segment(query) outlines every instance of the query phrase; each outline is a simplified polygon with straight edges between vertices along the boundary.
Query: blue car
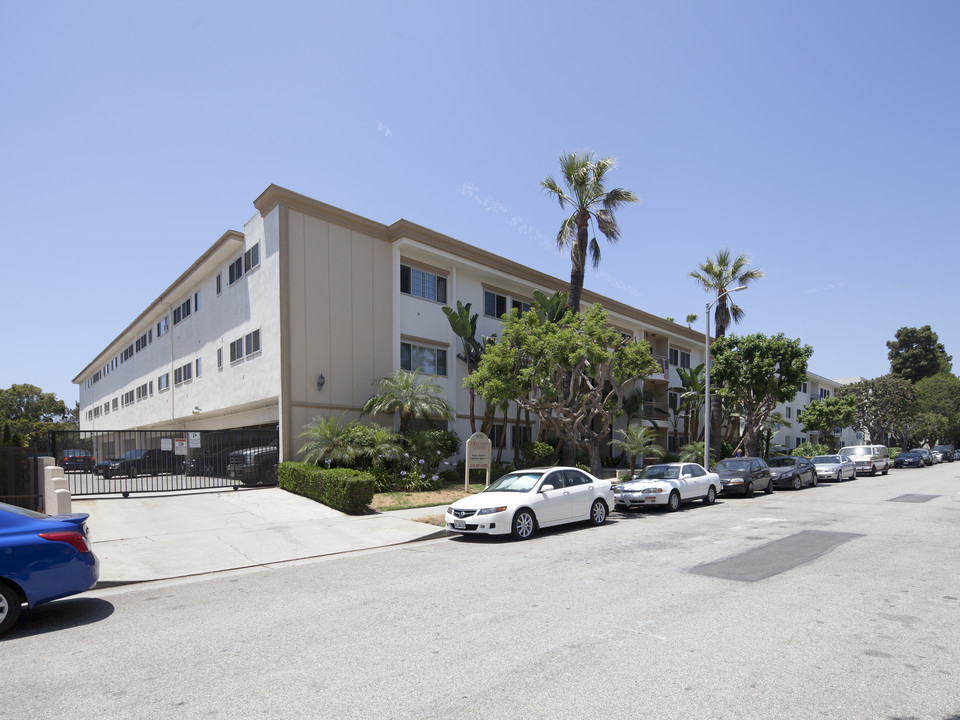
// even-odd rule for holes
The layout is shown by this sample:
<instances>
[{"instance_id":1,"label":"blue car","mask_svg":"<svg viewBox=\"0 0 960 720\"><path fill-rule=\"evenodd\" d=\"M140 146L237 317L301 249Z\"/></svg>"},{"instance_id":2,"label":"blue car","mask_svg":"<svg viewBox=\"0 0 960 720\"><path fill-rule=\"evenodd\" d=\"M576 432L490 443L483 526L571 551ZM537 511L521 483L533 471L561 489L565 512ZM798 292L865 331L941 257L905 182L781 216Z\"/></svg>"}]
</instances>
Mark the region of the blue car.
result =
<instances>
[{"instance_id":1,"label":"blue car","mask_svg":"<svg viewBox=\"0 0 960 720\"><path fill-rule=\"evenodd\" d=\"M0 503L0 635L10 629L20 616L23 602L30 607L91 589L99 579L99 561L91 548L86 521L90 515L81 513L50 516L22 508Z\"/></svg>"}]
</instances>

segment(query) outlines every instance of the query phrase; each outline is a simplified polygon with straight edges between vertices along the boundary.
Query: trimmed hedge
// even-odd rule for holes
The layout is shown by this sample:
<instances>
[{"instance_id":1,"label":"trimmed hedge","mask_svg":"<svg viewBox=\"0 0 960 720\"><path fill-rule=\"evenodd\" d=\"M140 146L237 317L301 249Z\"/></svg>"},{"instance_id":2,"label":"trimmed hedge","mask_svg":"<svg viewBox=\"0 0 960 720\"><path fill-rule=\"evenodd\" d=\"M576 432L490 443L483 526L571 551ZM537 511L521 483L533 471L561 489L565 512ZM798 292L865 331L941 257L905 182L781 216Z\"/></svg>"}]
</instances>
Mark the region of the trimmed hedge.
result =
<instances>
[{"instance_id":1,"label":"trimmed hedge","mask_svg":"<svg viewBox=\"0 0 960 720\"><path fill-rule=\"evenodd\" d=\"M338 468L325 469L308 463L298 462L283 462L278 467L279 486L285 490L315 500L340 511L354 514L364 511L372 500L375 490L375 480L370 473L350 469Z\"/></svg>"}]
</instances>

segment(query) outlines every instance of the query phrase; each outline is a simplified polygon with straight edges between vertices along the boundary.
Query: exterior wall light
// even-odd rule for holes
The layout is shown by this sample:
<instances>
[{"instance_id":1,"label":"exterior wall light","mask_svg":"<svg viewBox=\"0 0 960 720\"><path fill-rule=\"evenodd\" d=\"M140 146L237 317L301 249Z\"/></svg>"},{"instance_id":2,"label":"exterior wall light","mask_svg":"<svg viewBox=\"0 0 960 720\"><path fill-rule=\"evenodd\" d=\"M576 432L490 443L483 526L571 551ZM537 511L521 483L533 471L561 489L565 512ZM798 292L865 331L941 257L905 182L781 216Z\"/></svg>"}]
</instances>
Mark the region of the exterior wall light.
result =
<instances>
[{"instance_id":1,"label":"exterior wall light","mask_svg":"<svg viewBox=\"0 0 960 720\"><path fill-rule=\"evenodd\" d=\"M317 388L318 392L322 390L325 384L325 376L321 373L317 379Z\"/></svg>"}]
</instances>

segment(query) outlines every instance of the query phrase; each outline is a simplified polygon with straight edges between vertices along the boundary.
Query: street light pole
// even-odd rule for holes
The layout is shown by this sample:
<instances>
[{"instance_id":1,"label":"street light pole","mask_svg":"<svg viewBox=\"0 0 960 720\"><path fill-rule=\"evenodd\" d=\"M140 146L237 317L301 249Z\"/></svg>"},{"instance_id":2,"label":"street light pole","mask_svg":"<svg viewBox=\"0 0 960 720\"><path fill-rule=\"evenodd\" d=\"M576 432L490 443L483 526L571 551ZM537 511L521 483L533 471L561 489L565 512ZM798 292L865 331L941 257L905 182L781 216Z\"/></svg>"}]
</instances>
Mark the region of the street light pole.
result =
<instances>
[{"instance_id":1,"label":"street light pole","mask_svg":"<svg viewBox=\"0 0 960 720\"><path fill-rule=\"evenodd\" d=\"M703 465L706 470L710 471L710 443L711 407L710 384L710 311L715 304L731 293L746 290L746 285L720 292L714 301L706 304L705 363L705 392L704 415L704 460Z\"/></svg>"}]
</instances>

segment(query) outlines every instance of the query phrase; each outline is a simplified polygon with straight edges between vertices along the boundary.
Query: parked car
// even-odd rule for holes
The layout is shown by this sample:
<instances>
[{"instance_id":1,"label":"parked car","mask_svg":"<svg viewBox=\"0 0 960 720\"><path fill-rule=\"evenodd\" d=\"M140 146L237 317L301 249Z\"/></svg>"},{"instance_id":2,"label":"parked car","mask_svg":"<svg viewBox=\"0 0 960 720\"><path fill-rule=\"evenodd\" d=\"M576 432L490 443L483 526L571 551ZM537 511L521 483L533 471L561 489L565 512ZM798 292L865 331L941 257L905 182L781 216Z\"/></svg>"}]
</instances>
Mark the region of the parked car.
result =
<instances>
[{"instance_id":1,"label":"parked car","mask_svg":"<svg viewBox=\"0 0 960 720\"><path fill-rule=\"evenodd\" d=\"M773 489L773 473L765 460L754 457L740 457L738 458L729 458L722 460L714 466L714 471L719 475L723 493L741 493L746 497L752 497L755 490L762 490L769 495Z\"/></svg>"},{"instance_id":2,"label":"parked car","mask_svg":"<svg viewBox=\"0 0 960 720\"><path fill-rule=\"evenodd\" d=\"M811 462L816 470L818 480L835 480L840 483L845 479L855 479L856 475L856 465L848 456L839 455L823 455L812 457Z\"/></svg>"},{"instance_id":3,"label":"parked car","mask_svg":"<svg viewBox=\"0 0 960 720\"><path fill-rule=\"evenodd\" d=\"M894 459L894 468L908 468L910 467L924 468L925 464L921 455L915 451L911 450L909 451L902 452Z\"/></svg>"},{"instance_id":4,"label":"parked car","mask_svg":"<svg viewBox=\"0 0 960 720\"><path fill-rule=\"evenodd\" d=\"M89 514L81 513L51 516L0 502L0 635L15 625L25 603L31 608L43 603L91 589L99 579L99 562L91 547L86 522Z\"/></svg>"},{"instance_id":5,"label":"parked car","mask_svg":"<svg viewBox=\"0 0 960 720\"><path fill-rule=\"evenodd\" d=\"M63 451L60 455L60 465L65 472L74 471L91 472L96 465L96 461L91 451L84 449L69 449Z\"/></svg>"},{"instance_id":6,"label":"parked car","mask_svg":"<svg viewBox=\"0 0 960 720\"><path fill-rule=\"evenodd\" d=\"M769 458L768 463L774 475L773 483L775 488L785 487L799 490L808 485L812 487L817 485L817 471L811 461L803 457L783 456Z\"/></svg>"},{"instance_id":7,"label":"parked car","mask_svg":"<svg viewBox=\"0 0 960 720\"><path fill-rule=\"evenodd\" d=\"M856 463L858 474L868 474L873 477L879 472L883 475L887 474L890 466L889 451L887 447L882 445L860 445L856 446L845 446L840 449L839 454L849 457Z\"/></svg>"},{"instance_id":8,"label":"parked car","mask_svg":"<svg viewBox=\"0 0 960 720\"><path fill-rule=\"evenodd\" d=\"M226 470L227 477L239 480L244 483L273 484L277 483L277 467L279 460L279 455L277 447L273 446L248 448L231 452Z\"/></svg>"},{"instance_id":9,"label":"parked car","mask_svg":"<svg viewBox=\"0 0 960 720\"><path fill-rule=\"evenodd\" d=\"M587 521L596 526L603 524L615 499L610 481L597 478L579 469L568 467L520 469L506 474L479 493L456 501L446 509L445 518L447 530L465 534L511 534L516 540L529 539L538 529L571 522Z\"/></svg>"},{"instance_id":10,"label":"parked car","mask_svg":"<svg viewBox=\"0 0 960 720\"><path fill-rule=\"evenodd\" d=\"M168 473L176 473L181 464L177 462L178 458L171 450L151 449L136 449L125 452L118 458L99 464L99 468L103 477L135 477L141 474L156 475Z\"/></svg>"},{"instance_id":11,"label":"parked car","mask_svg":"<svg viewBox=\"0 0 960 720\"><path fill-rule=\"evenodd\" d=\"M183 462L183 473L188 476L226 476L227 470L230 460L230 455L238 448L234 447L220 448L201 452L198 457L185 458Z\"/></svg>"},{"instance_id":12,"label":"parked car","mask_svg":"<svg viewBox=\"0 0 960 720\"><path fill-rule=\"evenodd\" d=\"M614 508L627 510L633 507L660 505L666 506L670 511L678 510L682 502L700 499L707 505L713 504L723 487L718 473L707 471L698 463L665 463L648 466L631 480L614 485Z\"/></svg>"},{"instance_id":13,"label":"parked car","mask_svg":"<svg viewBox=\"0 0 960 720\"><path fill-rule=\"evenodd\" d=\"M932 449L941 453L942 461L947 462L954 462L955 458L955 453L954 448L950 445L937 445Z\"/></svg>"},{"instance_id":14,"label":"parked car","mask_svg":"<svg viewBox=\"0 0 960 720\"><path fill-rule=\"evenodd\" d=\"M910 452L914 452L920 455L923 461L925 466L932 466L934 463L933 457L929 449L925 448L915 448L910 450Z\"/></svg>"}]
</instances>

